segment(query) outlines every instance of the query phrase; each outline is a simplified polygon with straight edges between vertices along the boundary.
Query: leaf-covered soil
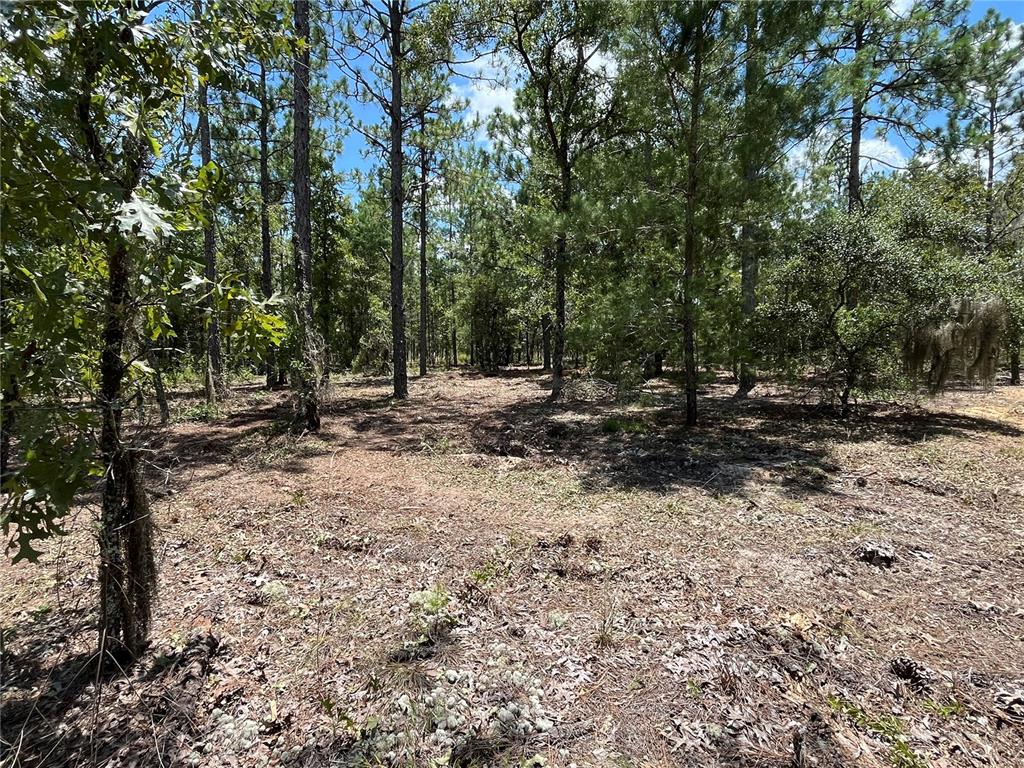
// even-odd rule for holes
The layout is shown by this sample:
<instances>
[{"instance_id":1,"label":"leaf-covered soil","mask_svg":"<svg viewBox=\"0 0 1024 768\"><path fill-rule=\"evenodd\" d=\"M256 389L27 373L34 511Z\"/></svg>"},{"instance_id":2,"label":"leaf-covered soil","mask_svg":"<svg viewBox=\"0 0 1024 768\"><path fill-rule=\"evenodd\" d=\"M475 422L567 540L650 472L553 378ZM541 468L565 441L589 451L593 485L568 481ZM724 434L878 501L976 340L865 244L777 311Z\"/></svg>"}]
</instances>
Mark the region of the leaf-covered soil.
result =
<instances>
[{"instance_id":1,"label":"leaf-covered soil","mask_svg":"<svg viewBox=\"0 0 1024 768\"><path fill-rule=\"evenodd\" d=\"M610 766L1022 766L1024 748L1024 388L960 391L917 406L872 406L845 423L788 392L761 387L749 401L733 401L727 382L707 387L700 428L685 429L676 387L652 384L637 404L621 405L598 384L575 382L564 399L552 404L540 373L519 371L496 377L441 372L413 382L409 402L394 404L385 379L343 378L331 386L322 433L297 436L286 431L287 395L241 387L213 422L180 421L154 437L150 480L158 529L159 593L152 652L126 675L97 675L95 663L95 551L89 503L38 565L0 565L4 766L489 765ZM179 416L197 412L192 401L175 401Z\"/></svg>"}]
</instances>

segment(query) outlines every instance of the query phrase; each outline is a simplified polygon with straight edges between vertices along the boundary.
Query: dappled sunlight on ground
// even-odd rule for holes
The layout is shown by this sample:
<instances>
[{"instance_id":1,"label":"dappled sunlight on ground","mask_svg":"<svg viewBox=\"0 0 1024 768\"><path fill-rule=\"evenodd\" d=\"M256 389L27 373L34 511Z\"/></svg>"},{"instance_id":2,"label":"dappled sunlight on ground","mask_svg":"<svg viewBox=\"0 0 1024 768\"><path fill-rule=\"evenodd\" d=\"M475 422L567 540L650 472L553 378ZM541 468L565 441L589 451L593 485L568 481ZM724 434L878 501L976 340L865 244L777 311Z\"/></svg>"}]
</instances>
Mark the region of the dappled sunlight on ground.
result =
<instances>
[{"instance_id":1,"label":"dappled sunlight on ground","mask_svg":"<svg viewBox=\"0 0 1024 768\"><path fill-rule=\"evenodd\" d=\"M792 766L795 753L819 766L1010 766L1024 750L1024 406L1024 390L961 391L917 407L864 406L846 422L779 389L736 402L724 381L704 392L701 427L685 429L676 387L654 381L635 403L624 405L598 390L550 403L546 377L532 370L500 376L440 372L412 382L409 402L391 402L387 380L346 377L331 385L321 435L297 435L287 429L287 394L241 389L212 423L178 422L159 437L151 476L159 533L160 597L152 654L127 676L96 679L92 661L94 579L88 508L39 566L0 566L0 602L5 636L3 737L24 765L340 765L518 765L536 756L553 766Z\"/></svg>"}]
</instances>

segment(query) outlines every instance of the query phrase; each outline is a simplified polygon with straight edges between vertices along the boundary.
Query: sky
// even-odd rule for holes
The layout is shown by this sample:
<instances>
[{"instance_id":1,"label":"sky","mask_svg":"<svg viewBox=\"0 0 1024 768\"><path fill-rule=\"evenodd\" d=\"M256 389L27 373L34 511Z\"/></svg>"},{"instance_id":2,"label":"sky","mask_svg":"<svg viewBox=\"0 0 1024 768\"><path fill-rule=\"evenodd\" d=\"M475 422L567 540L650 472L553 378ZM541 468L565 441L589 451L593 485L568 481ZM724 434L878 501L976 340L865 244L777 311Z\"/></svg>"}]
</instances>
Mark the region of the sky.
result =
<instances>
[{"instance_id":1,"label":"sky","mask_svg":"<svg viewBox=\"0 0 1024 768\"><path fill-rule=\"evenodd\" d=\"M452 80L454 95L468 103L467 114L485 120L498 108L509 111L513 108L515 93L514 87L489 80L472 79L473 75L494 74L493 63L483 61L464 66L461 70L472 77L455 76ZM881 163L869 164L867 170L883 170L887 167L905 165L913 150L893 135L885 139L869 134L864 141L864 154L876 157ZM348 174L355 171L367 172L377 163L377 158L365 157L367 144L357 132L351 132L344 138L342 151L335 159L335 170ZM983 18L990 8L1024 28L1024 0L979 0L971 4L967 20L972 23ZM374 123L380 119L380 111L374 105L350 104L355 118ZM327 75L333 79L342 73L333 64ZM348 183L345 190L354 196L358 194L354 183ZM477 139L486 145L486 136L482 130ZM901 0L909 5L912 0Z\"/></svg>"}]
</instances>

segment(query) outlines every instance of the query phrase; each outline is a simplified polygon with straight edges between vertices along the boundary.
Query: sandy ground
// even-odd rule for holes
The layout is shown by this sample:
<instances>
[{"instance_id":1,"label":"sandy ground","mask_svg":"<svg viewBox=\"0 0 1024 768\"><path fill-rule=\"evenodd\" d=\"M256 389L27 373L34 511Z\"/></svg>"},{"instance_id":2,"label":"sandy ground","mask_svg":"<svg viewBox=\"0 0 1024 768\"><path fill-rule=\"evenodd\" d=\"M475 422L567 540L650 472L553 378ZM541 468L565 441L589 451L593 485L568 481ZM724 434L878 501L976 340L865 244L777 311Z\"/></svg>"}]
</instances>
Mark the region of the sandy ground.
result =
<instances>
[{"instance_id":1,"label":"sandy ground","mask_svg":"<svg viewBox=\"0 0 1024 768\"><path fill-rule=\"evenodd\" d=\"M5 766L507 765L512 766L1024 766L1024 388L956 392L917 406L872 406L845 423L783 391L762 387L748 401L732 401L727 383L707 387L700 428L684 429L677 388L654 382L636 404L620 405L599 386L574 383L569 397L552 404L539 372L516 371L497 377L441 372L413 382L409 402L393 404L385 379L344 378L331 386L322 433L297 436L286 432L287 395L241 386L217 420L181 421L195 410L187 397L174 403L180 421L156 434L150 479L158 527L159 599L151 653L125 676L97 677L95 667L95 554L88 503L39 565L0 565L0 620L4 629L2 730Z\"/></svg>"}]
</instances>

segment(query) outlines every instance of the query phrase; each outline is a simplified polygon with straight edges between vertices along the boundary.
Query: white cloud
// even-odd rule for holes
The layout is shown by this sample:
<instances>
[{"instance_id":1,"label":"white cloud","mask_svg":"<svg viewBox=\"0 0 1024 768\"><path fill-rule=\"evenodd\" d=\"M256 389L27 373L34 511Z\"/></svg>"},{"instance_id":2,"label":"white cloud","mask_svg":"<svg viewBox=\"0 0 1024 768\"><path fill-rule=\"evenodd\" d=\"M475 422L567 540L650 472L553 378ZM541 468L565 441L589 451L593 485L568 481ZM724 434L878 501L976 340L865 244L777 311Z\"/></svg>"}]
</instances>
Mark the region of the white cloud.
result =
<instances>
[{"instance_id":1,"label":"white cloud","mask_svg":"<svg viewBox=\"0 0 1024 768\"><path fill-rule=\"evenodd\" d=\"M894 0L889 7L889 11L895 16L902 17L906 17L914 5L914 0Z\"/></svg>"},{"instance_id":2,"label":"white cloud","mask_svg":"<svg viewBox=\"0 0 1024 768\"><path fill-rule=\"evenodd\" d=\"M809 182L811 176L824 160L822 156L839 139L833 127L825 127L811 136L789 146L786 151L786 162L793 174L798 189L804 189ZM907 167L908 158L904 151L888 140L875 136L861 138L861 172L865 178L873 173L888 173Z\"/></svg>"},{"instance_id":3,"label":"white cloud","mask_svg":"<svg viewBox=\"0 0 1024 768\"><path fill-rule=\"evenodd\" d=\"M462 68L463 76L457 79L453 89L454 97L466 103L466 114L469 119L479 121L480 127L477 136L479 142L490 144L486 126L488 119L498 110L508 114L516 114L515 105L516 94L514 69L509 59L500 55L492 54L470 63Z\"/></svg>"},{"instance_id":4,"label":"white cloud","mask_svg":"<svg viewBox=\"0 0 1024 768\"><path fill-rule=\"evenodd\" d=\"M1016 64L1011 71L1011 76L1024 77L1024 43L1024 22L1019 22L1008 19L1008 38L1003 42L1002 50L1005 52L1016 51L1019 57Z\"/></svg>"},{"instance_id":5,"label":"white cloud","mask_svg":"<svg viewBox=\"0 0 1024 768\"><path fill-rule=\"evenodd\" d=\"M907 157L901 149L886 139L879 137L862 138L861 147L861 167L862 173L869 173L875 171L887 171L904 168L907 163Z\"/></svg>"},{"instance_id":6,"label":"white cloud","mask_svg":"<svg viewBox=\"0 0 1024 768\"><path fill-rule=\"evenodd\" d=\"M619 69L619 63L617 59L603 51L599 51L591 57L587 63L588 68L593 72L603 74L607 77L614 78L617 76Z\"/></svg>"},{"instance_id":7,"label":"white cloud","mask_svg":"<svg viewBox=\"0 0 1024 768\"><path fill-rule=\"evenodd\" d=\"M472 81L463 91L462 97L468 102L467 112L472 118L486 121L495 111L500 110L510 114L515 112L515 89L488 81Z\"/></svg>"}]
</instances>

